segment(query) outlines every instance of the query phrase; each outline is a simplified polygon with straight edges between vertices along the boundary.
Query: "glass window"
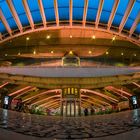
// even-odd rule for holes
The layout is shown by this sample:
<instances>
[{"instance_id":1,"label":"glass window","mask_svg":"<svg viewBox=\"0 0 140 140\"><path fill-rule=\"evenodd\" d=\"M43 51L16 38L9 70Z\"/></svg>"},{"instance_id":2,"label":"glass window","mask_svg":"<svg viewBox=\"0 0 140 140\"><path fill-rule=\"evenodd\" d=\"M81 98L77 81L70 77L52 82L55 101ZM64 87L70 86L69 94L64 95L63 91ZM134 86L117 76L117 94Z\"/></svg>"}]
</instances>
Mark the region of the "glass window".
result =
<instances>
[{"instance_id":1,"label":"glass window","mask_svg":"<svg viewBox=\"0 0 140 140\"><path fill-rule=\"evenodd\" d=\"M87 19L85 20L90 21L95 21L96 19L97 12L98 6L100 1L98 0L94 0L94 3L93 0L89 0L88 7L87 15Z\"/></svg>"},{"instance_id":2,"label":"glass window","mask_svg":"<svg viewBox=\"0 0 140 140\"><path fill-rule=\"evenodd\" d=\"M54 6L54 0L42 0L44 7L46 19L48 21L55 21L55 17Z\"/></svg>"}]
</instances>

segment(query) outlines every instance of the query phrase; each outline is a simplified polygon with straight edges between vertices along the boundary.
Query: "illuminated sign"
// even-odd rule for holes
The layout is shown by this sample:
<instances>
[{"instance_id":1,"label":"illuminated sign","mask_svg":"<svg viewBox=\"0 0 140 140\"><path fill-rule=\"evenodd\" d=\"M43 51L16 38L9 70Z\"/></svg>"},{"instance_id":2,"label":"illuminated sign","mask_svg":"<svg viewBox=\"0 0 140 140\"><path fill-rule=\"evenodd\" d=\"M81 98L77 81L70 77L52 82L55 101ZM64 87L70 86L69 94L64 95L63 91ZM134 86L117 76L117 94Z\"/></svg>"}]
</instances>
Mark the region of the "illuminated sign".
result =
<instances>
[{"instance_id":1,"label":"illuminated sign","mask_svg":"<svg viewBox=\"0 0 140 140\"><path fill-rule=\"evenodd\" d=\"M80 90L77 88L64 88L62 91L62 98L80 98Z\"/></svg>"}]
</instances>

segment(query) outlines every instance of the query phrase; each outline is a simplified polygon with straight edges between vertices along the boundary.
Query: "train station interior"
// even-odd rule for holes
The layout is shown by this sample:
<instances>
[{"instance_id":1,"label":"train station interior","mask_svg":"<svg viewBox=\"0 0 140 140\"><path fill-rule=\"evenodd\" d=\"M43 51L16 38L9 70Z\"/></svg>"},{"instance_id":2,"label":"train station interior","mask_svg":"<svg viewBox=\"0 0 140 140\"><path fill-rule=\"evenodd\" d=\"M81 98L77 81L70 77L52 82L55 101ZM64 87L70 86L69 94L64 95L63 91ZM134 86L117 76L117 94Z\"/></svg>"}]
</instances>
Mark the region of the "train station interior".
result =
<instances>
[{"instance_id":1,"label":"train station interior","mask_svg":"<svg viewBox=\"0 0 140 140\"><path fill-rule=\"evenodd\" d=\"M51 139L55 140L60 139L101 139L99 140L121 139L121 136L128 140L132 138L136 140L140 138L138 131L140 127L140 59L140 0L0 0L0 119L0 130L3 134L0 139L5 140L12 136L15 138L36 140L41 139ZM137 135L133 136L134 133Z\"/></svg>"}]
</instances>

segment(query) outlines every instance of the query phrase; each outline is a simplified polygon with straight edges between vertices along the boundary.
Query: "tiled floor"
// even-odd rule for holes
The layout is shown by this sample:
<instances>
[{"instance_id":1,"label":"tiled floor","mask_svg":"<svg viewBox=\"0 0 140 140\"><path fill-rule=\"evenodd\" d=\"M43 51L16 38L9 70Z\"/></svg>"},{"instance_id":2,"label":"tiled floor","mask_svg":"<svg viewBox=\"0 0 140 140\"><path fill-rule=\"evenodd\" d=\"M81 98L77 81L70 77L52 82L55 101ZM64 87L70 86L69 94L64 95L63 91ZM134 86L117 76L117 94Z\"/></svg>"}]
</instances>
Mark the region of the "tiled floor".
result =
<instances>
[{"instance_id":1,"label":"tiled floor","mask_svg":"<svg viewBox=\"0 0 140 140\"><path fill-rule=\"evenodd\" d=\"M23 139L29 140L48 139L46 140L53 139L51 140L57 139L61 140L70 139L81 139L88 140L86 139L108 140L139 140L140 138L140 110L136 110L128 111L106 115L89 116L85 117L68 118L58 117L53 117L43 116L33 115L15 112L4 110L0 110L0 140L9 140L9 138L24 140Z\"/></svg>"}]
</instances>

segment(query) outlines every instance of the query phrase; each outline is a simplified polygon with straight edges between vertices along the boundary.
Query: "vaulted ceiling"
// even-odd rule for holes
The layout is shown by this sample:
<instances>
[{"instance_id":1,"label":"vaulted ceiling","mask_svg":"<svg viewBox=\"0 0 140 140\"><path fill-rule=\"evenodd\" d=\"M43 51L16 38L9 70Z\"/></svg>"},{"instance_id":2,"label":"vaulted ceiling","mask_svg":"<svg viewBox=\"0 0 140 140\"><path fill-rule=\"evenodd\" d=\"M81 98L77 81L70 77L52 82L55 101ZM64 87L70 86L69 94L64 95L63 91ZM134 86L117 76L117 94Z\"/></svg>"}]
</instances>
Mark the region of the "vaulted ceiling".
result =
<instances>
[{"instance_id":1,"label":"vaulted ceiling","mask_svg":"<svg viewBox=\"0 0 140 140\"><path fill-rule=\"evenodd\" d=\"M83 29L88 28L92 30L110 33L110 34L122 37L140 46L140 0L79 0L22 0L0 0L0 43L18 36L37 31L57 29L64 27L69 27L69 29L76 27L79 27Z\"/></svg>"}]
</instances>

